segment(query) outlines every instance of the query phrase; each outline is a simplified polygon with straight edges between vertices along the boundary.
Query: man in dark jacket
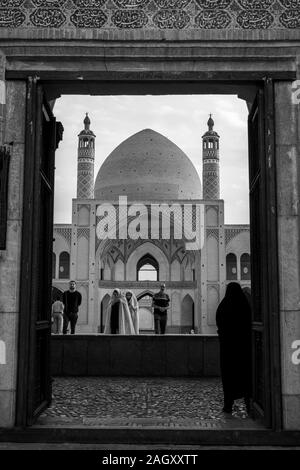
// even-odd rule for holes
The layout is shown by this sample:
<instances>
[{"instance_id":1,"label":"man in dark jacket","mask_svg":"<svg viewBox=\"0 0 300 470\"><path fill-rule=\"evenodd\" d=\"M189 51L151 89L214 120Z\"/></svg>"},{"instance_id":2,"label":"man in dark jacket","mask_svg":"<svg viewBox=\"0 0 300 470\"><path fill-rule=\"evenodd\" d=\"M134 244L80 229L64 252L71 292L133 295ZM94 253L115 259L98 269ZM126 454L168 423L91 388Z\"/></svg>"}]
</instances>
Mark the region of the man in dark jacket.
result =
<instances>
[{"instance_id":1,"label":"man in dark jacket","mask_svg":"<svg viewBox=\"0 0 300 470\"><path fill-rule=\"evenodd\" d=\"M70 281L69 286L69 290L63 293L64 314L63 329L63 334L67 334L67 329L70 321L71 329L71 334L75 334L75 329L78 318L78 309L81 304L82 298L81 294L76 290L76 281Z\"/></svg>"},{"instance_id":2,"label":"man in dark jacket","mask_svg":"<svg viewBox=\"0 0 300 470\"><path fill-rule=\"evenodd\" d=\"M154 310L154 314L155 334L165 334L166 327L167 321L167 311L169 307L170 300L169 296L165 292L165 284L163 283L160 287L160 291L153 295L152 307Z\"/></svg>"}]
</instances>

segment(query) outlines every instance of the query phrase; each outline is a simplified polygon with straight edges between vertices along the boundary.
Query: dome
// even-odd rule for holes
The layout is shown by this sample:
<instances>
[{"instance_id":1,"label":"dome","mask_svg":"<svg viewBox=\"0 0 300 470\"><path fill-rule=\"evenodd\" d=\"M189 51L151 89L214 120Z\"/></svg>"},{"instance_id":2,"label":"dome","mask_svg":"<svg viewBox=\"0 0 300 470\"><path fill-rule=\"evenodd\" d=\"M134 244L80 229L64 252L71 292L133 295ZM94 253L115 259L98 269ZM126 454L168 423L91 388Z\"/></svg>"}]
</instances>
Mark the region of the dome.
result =
<instances>
[{"instance_id":1,"label":"dome","mask_svg":"<svg viewBox=\"0 0 300 470\"><path fill-rule=\"evenodd\" d=\"M94 195L96 199L116 201L122 194L132 201L191 199L201 199L201 184L197 171L185 153L176 145L164 136L150 129L145 129L131 136L114 149L101 166L96 179Z\"/></svg>"}]
</instances>

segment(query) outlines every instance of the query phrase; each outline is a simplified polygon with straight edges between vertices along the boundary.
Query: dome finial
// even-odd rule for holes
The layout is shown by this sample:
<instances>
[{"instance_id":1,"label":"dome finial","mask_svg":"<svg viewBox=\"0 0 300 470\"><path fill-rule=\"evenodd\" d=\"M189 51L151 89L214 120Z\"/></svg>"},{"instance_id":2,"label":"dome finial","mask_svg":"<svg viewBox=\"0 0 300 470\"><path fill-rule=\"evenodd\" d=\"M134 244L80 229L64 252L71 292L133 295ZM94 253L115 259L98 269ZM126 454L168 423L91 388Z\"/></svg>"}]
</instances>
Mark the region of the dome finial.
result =
<instances>
[{"instance_id":1,"label":"dome finial","mask_svg":"<svg viewBox=\"0 0 300 470\"><path fill-rule=\"evenodd\" d=\"M214 120L212 118L212 114L210 114L210 117L207 123L209 130L210 131L212 131L214 126Z\"/></svg>"},{"instance_id":2,"label":"dome finial","mask_svg":"<svg viewBox=\"0 0 300 470\"><path fill-rule=\"evenodd\" d=\"M86 112L86 116L84 120L85 130L89 130L91 122L89 117L88 116L88 112Z\"/></svg>"}]
</instances>

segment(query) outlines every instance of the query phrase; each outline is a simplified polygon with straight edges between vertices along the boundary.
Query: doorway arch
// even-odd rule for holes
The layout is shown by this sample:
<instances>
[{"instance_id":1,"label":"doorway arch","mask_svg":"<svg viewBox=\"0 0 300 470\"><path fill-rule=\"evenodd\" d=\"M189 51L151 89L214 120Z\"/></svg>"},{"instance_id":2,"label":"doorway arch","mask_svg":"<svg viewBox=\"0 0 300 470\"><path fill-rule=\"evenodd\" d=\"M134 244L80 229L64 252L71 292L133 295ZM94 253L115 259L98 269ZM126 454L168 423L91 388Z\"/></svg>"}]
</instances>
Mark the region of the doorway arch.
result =
<instances>
[{"instance_id":1,"label":"doorway arch","mask_svg":"<svg viewBox=\"0 0 300 470\"><path fill-rule=\"evenodd\" d=\"M263 80L259 75L255 81L254 87L259 82L260 97L254 102L255 112L250 113L251 142L258 145L258 135L264 134L261 152L256 152L252 149L250 157L251 163L256 163L257 155L261 153L260 157L263 170L260 175L256 174L260 179L260 187L267 187L265 196L252 192L252 224L255 236L252 242L258 252L264 252L264 259L271 266L272 280L269 272L261 271L266 274L267 290L261 289L261 276L257 267L261 267L261 261L254 256L252 260L253 266L257 268L255 274L258 280L257 285L253 290L257 293L258 305L265 306L261 318L255 319L260 321L260 330L254 328L253 333L255 340L259 346L256 351L257 356L256 371L258 378L257 389L262 386L259 382L266 371L270 387L263 383L263 402L261 409L264 416L264 403L267 403L267 389L275 393L271 398L264 418L267 425L277 428L281 426L280 366L278 366L274 377L268 376L273 364L280 364L280 350L278 349L279 325L278 288L279 290L277 264L278 260L276 223L276 211L273 215L268 212L268 207L276 207L275 196L276 183L274 166L269 168L264 167L267 148L274 153L271 140L274 136L274 132L266 133L267 126L271 126L270 120L272 104L272 96L273 85L272 80ZM32 238L31 231L37 240L41 240L41 234L34 226L29 200L30 188L34 187L33 180L37 178L32 170L35 166L34 156L26 163L25 171L26 177L24 190L25 208L24 217L28 216L28 227L23 226L22 257L23 269L22 273L26 273L25 264L30 266L31 274L26 278L21 276L22 285L20 301L24 315L20 321L20 335L24 334L22 341L23 346L24 360L19 363L19 379L18 408L20 412L17 420L18 424L28 424L28 406L20 396L21 384L24 387L28 381L28 367L23 367L25 359L29 363L28 356L32 356L35 344L34 339L27 334L30 330L29 325L36 322L31 315L32 307L41 301L38 293L35 289L32 294L32 299L26 300L24 296L30 286L35 285L36 276L32 273L37 267L35 259L39 260L41 256L41 251L32 251ZM48 254L49 242L45 241L45 245L40 247ZM270 352L269 356L265 357L261 348L262 343L264 348ZM33 115L37 112L32 104L28 103ZM39 209L37 197L35 193L35 203ZM270 315L271 311L275 312L274 319ZM29 139L30 146L36 145ZM276 257L272 261L272 257L276 252ZM256 169L254 164L253 177ZM257 183L254 178L251 183ZM265 250L257 249L262 247L267 249ZM253 185L252 190L258 189ZM27 149L27 156L31 153ZM272 161L273 156L268 155ZM221 82L222 73L219 77ZM267 217L263 220L265 213ZM274 334L270 335L271 330ZM37 87L41 92L41 88Z\"/></svg>"}]
</instances>

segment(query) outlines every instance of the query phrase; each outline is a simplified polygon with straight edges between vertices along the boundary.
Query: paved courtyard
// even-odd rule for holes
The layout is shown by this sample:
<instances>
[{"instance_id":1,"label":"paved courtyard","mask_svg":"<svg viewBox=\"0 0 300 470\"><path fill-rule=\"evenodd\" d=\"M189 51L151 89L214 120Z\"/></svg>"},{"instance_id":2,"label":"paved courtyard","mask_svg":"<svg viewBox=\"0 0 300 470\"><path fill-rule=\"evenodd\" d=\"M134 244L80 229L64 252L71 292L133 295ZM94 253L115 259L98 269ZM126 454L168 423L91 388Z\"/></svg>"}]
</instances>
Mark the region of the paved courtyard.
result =
<instances>
[{"instance_id":1,"label":"paved courtyard","mask_svg":"<svg viewBox=\"0 0 300 470\"><path fill-rule=\"evenodd\" d=\"M122 426L139 427L165 427L176 428L180 427L213 428L250 428L259 426L248 417L242 400L236 401L232 416L222 413L222 386L219 378L201 378L197 379L183 378L125 378L91 377L54 378L53 387L53 398L51 407L42 414L37 424L42 425L68 426L81 425L103 427L118 427Z\"/></svg>"}]
</instances>

